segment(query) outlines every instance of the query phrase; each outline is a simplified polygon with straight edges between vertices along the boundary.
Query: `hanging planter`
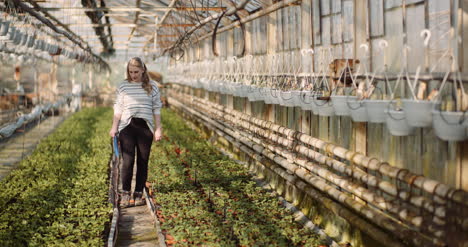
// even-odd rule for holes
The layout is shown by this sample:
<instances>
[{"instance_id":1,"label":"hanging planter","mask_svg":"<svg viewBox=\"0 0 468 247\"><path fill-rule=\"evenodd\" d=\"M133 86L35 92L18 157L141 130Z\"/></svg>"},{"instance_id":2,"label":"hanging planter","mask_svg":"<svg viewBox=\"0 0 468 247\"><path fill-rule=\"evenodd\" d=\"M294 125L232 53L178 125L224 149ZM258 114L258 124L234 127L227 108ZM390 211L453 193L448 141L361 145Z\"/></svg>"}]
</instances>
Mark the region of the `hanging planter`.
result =
<instances>
[{"instance_id":1,"label":"hanging planter","mask_svg":"<svg viewBox=\"0 0 468 247\"><path fill-rule=\"evenodd\" d=\"M367 112L368 122L375 123L384 123L386 120L385 108L386 110L390 102L390 100L364 100L365 107Z\"/></svg>"},{"instance_id":2,"label":"hanging planter","mask_svg":"<svg viewBox=\"0 0 468 247\"><path fill-rule=\"evenodd\" d=\"M26 46L29 38L30 36L28 35L30 34L24 33L21 40L20 45L22 46Z\"/></svg>"},{"instance_id":3,"label":"hanging planter","mask_svg":"<svg viewBox=\"0 0 468 247\"><path fill-rule=\"evenodd\" d=\"M420 66L418 66L413 84L412 86L410 79L406 79L408 86L412 95L411 99L402 99L403 107L403 111L405 112L407 121L410 126L417 127L427 127L431 126L432 122L432 112L434 105L433 101L423 99L426 83L419 83L419 86L417 96L415 92L418 80L420 70ZM408 78L408 74L406 71L406 75Z\"/></svg>"},{"instance_id":4,"label":"hanging planter","mask_svg":"<svg viewBox=\"0 0 468 247\"><path fill-rule=\"evenodd\" d=\"M14 41L15 37L17 34L17 32L16 27L10 25L10 27L9 27L7 35L9 40Z\"/></svg>"},{"instance_id":5,"label":"hanging planter","mask_svg":"<svg viewBox=\"0 0 468 247\"><path fill-rule=\"evenodd\" d=\"M351 117L354 122L367 122L368 120L367 111L364 104L362 100L358 99L358 97L356 96L348 96L347 99L347 104L350 111L350 113Z\"/></svg>"},{"instance_id":6,"label":"hanging planter","mask_svg":"<svg viewBox=\"0 0 468 247\"><path fill-rule=\"evenodd\" d=\"M466 112L450 112L437 110L433 110L432 112L433 126L436 136L443 140L448 141L462 141L468 138L467 128L463 122L466 122L467 114Z\"/></svg>"},{"instance_id":7,"label":"hanging planter","mask_svg":"<svg viewBox=\"0 0 468 247\"><path fill-rule=\"evenodd\" d=\"M293 90L295 91L291 91L291 93L293 100L294 106L299 107L303 106L302 105L301 95L305 92L307 91L297 90Z\"/></svg>"},{"instance_id":8,"label":"hanging planter","mask_svg":"<svg viewBox=\"0 0 468 247\"><path fill-rule=\"evenodd\" d=\"M280 91L279 97L280 95L281 99L281 103L279 103L283 106L290 107L294 107L294 100L291 91Z\"/></svg>"},{"instance_id":9,"label":"hanging planter","mask_svg":"<svg viewBox=\"0 0 468 247\"><path fill-rule=\"evenodd\" d=\"M417 127L427 127L431 126L432 122L432 110L434 106L434 102L425 100L402 99L403 106L403 110L405 114L407 121L410 126Z\"/></svg>"},{"instance_id":10,"label":"hanging planter","mask_svg":"<svg viewBox=\"0 0 468 247\"><path fill-rule=\"evenodd\" d=\"M15 32L16 33L13 38L13 44L18 45L20 44L23 37L23 33L21 32L19 31L21 30L16 29Z\"/></svg>"},{"instance_id":11,"label":"hanging planter","mask_svg":"<svg viewBox=\"0 0 468 247\"><path fill-rule=\"evenodd\" d=\"M2 21L1 23L0 32L0 36L6 36L9 30L10 25L10 21Z\"/></svg>"},{"instance_id":12,"label":"hanging planter","mask_svg":"<svg viewBox=\"0 0 468 247\"><path fill-rule=\"evenodd\" d=\"M300 96L301 98L301 107L303 110L312 111L314 110L314 104L312 103L313 97L313 93L310 91L303 91Z\"/></svg>"},{"instance_id":13,"label":"hanging planter","mask_svg":"<svg viewBox=\"0 0 468 247\"><path fill-rule=\"evenodd\" d=\"M350 111L348 106L347 105L347 97L349 96L343 95L333 95L331 96L330 97L332 102L333 108L334 106L335 115L340 116L348 116L350 115Z\"/></svg>"},{"instance_id":14,"label":"hanging planter","mask_svg":"<svg viewBox=\"0 0 468 247\"><path fill-rule=\"evenodd\" d=\"M370 99L365 99L364 102L365 106L368 116L368 122L375 123L386 123L386 116L385 111L388 107L390 100L384 98L386 97L382 89L375 85L371 85L370 89L367 95ZM385 78L384 82L389 91L390 95L393 95L387 75L385 70L384 72ZM380 92L377 96L375 88ZM379 99L373 99L375 98L381 98Z\"/></svg>"},{"instance_id":15,"label":"hanging planter","mask_svg":"<svg viewBox=\"0 0 468 247\"><path fill-rule=\"evenodd\" d=\"M453 92L455 96L455 100L445 101L444 104L440 103L435 106L432 112L433 127L436 135L441 139L447 141L462 141L467 139L468 135L466 126L468 106L468 96L465 92L461 78L460 72L457 72L457 79L453 83ZM442 92L449 74L447 73L438 92ZM439 93L436 98L440 98L441 93ZM443 112L441 108L445 109Z\"/></svg>"},{"instance_id":16,"label":"hanging planter","mask_svg":"<svg viewBox=\"0 0 468 247\"><path fill-rule=\"evenodd\" d=\"M318 97L314 98L313 102L316 107L318 115L321 116L326 116L328 117L333 116L336 114L335 113L332 101L331 101L330 97L316 96Z\"/></svg>"},{"instance_id":17,"label":"hanging planter","mask_svg":"<svg viewBox=\"0 0 468 247\"><path fill-rule=\"evenodd\" d=\"M403 111L399 111L392 109L387 109L386 111L385 109L386 119L386 124L387 128L392 135L397 136L405 136L414 134L416 128L409 125L408 124L406 120L405 114Z\"/></svg>"},{"instance_id":18,"label":"hanging planter","mask_svg":"<svg viewBox=\"0 0 468 247\"><path fill-rule=\"evenodd\" d=\"M28 48L32 48L34 45L35 39L35 35L29 35L28 38L26 45Z\"/></svg>"}]
</instances>

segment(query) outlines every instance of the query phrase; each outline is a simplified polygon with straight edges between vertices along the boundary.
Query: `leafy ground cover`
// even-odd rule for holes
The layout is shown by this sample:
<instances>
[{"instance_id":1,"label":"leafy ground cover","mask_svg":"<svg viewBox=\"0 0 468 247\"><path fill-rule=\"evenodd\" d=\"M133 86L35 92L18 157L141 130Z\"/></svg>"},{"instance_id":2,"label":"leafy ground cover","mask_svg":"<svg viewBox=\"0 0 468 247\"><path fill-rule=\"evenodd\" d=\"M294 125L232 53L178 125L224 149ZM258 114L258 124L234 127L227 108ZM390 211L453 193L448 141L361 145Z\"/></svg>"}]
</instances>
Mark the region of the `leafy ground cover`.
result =
<instances>
[{"instance_id":1,"label":"leafy ground cover","mask_svg":"<svg viewBox=\"0 0 468 247\"><path fill-rule=\"evenodd\" d=\"M0 182L0 246L104 246L105 227L109 224L112 207L108 202L108 177L107 172L111 149L109 143L108 131L112 117L112 111L108 108L93 108L84 110L73 115L57 128L55 132L41 142L30 156L21 162L18 168Z\"/></svg>"},{"instance_id":2,"label":"leafy ground cover","mask_svg":"<svg viewBox=\"0 0 468 247\"><path fill-rule=\"evenodd\" d=\"M183 119L173 112L164 109L162 119L166 137L161 142L154 144L150 160L149 180L152 185L156 203L162 206L157 212L168 245L181 246L309 246L318 246L322 244L317 235L295 222L290 212L282 206L277 198L258 186L251 178L246 168L236 163L220 153L196 132L190 129L186 124Z\"/></svg>"}]
</instances>

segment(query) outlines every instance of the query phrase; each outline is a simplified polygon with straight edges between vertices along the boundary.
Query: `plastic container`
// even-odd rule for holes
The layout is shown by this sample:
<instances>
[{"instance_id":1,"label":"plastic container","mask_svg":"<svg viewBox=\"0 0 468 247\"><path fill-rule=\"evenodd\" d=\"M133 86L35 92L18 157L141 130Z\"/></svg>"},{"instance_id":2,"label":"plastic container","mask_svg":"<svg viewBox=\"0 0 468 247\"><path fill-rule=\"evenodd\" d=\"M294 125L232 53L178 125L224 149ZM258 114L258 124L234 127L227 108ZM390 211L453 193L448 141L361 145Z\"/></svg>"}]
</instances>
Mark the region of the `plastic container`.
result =
<instances>
[{"instance_id":1,"label":"plastic container","mask_svg":"<svg viewBox=\"0 0 468 247\"><path fill-rule=\"evenodd\" d=\"M397 136L405 136L414 134L416 128L409 125L408 124L406 120L405 113L402 111L398 111L390 109L387 109L384 111L386 115L386 124L387 128L392 135Z\"/></svg>"},{"instance_id":2,"label":"plastic container","mask_svg":"<svg viewBox=\"0 0 468 247\"><path fill-rule=\"evenodd\" d=\"M419 127L428 127L432 125L432 112L434 105L433 101L429 101L419 100L419 101L408 99L402 99L403 106L403 110L405 114L407 121L410 126Z\"/></svg>"},{"instance_id":3,"label":"plastic container","mask_svg":"<svg viewBox=\"0 0 468 247\"><path fill-rule=\"evenodd\" d=\"M386 121L386 115L385 111L388 107L388 105L390 102L390 100L364 100L364 104L367 112L368 122L375 123L385 123Z\"/></svg>"},{"instance_id":4,"label":"plastic container","mask_svg":"<svg viewBox=\"0 0 468 247\"><path fill-rule=\"evenodd\" d=\"M464 123L466 121L465 117L468 116L463 112L450 112L435 110L435 108L432 112L433 126L436 136L443 140L448 141L462 141L467 139L467 128Z\"/></svg>"},{"instance_id":5,"label":"plastic container","mask_svg":"<svg viewBox=\"0 0 468 247\"><path fill-rule=\"evenodd\" d=\"M356 96L347 96L347 102L346 100L350 113L351 117L354 122L367 122L368 120L367 111L365 106L362 100L358 100Z\"/></svg>"},{"instance_id":6,"label":"plastic container","mask_svg":"<svg viewBox=\"0 0 468 247\"><path fill-rule=\"evenodd\" d=\"M347 103L347 97L349 96L339 95L332 95L331 98L335 114L335 115L340 116L348 116L350 115L350 111L348 106Z\"/></svg>"},{"instance_id":7,"label":"plastic container","mask_svg":"<svg viewBox=\"0 0 468 247\"><path fill-rule=\"evenodd\" d=\"M332 101L330 100L324 100L314 99L314 101L313 101L317 110L317 114L320 116L328 116L326 117L334 116L335 114L335 113Z\"/></svg>"}]
</instances>

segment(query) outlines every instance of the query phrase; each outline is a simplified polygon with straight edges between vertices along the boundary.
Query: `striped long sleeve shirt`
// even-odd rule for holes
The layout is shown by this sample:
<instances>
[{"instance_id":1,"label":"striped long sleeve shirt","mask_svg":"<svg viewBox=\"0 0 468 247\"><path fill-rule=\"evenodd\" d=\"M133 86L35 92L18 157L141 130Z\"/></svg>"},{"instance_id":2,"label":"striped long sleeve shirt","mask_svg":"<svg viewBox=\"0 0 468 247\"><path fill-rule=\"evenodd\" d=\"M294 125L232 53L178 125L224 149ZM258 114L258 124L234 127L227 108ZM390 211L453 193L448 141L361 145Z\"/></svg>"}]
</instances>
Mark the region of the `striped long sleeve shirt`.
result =
<instances>
[{"instance_id":1,"label":"striped long sleeve shirt","mask_svg":"<svg viewBox=\"0 0 468 247\"><path fill-rule=\"evenodd\" d=\"M118 88L116 94L116 98L114 106L114 115L121 115L118 128L119 132L129 125L132 118L140 118L145 119L151 131L154 133L154 122L153 115L159 115L162 106L159 89L154 81L149 81L153 89L149 95L142 87L142 83L124 81Z\"/></svg>"}]
</instances>

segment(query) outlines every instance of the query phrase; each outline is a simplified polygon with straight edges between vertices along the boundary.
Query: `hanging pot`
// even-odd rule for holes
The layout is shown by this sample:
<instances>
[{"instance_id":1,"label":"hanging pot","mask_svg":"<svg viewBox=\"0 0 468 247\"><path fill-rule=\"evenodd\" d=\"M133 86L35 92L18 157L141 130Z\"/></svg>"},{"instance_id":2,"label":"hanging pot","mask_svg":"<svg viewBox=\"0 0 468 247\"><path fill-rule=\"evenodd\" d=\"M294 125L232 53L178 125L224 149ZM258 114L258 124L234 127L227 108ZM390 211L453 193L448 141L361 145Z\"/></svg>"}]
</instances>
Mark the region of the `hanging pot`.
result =
<instances>
[{"instance_id":1,"label":"hanging pot","mask_svg":"<svg viewBox=\"0 0 468 247\"><path fill-rule=\"evenodd\" d=\"M271 93L272 104L276 104L281 105L282 103L281 97L280 95L281 91L277 89L273 89L269 92Z\"/></svg>"},{"instance_id":2,"label":"hanging pot","mask_svg":"<svg viewBox=\"0 0 468 247\"><path fill-rule=\"evenodd\" d=\"M261 90L263 89L261 88L259 88L255 86L252 86L252 88L254 96L254 101L263 101L264 99L263 94Z\"/></svg>"},{"instance_id":3,"label":"hanging pot","mask_svg":"<svg viewBox=\"0 0 468 247\"><path fill-rule=\"evenodd\" d=\"M317 97L313 99L313 102L318 115L321 116L333 116L335 115L334 112L333 104L330 99L326 100L327 99L320 99L320 97Z\"/></svg>"},{"instance_id":4,"label":"hanging pot","mask_svg":"<svg viewBox=\"0 0 468 247\"><path fill-rule=\"evenodd\" d=\"M349 96L341 95L332 95L331 98L332 104L334 108L335 114L335 115L340 116L348 116L350 115L350 111L348 106L347 103L347 97Z\"/></svg>"},{"instance_id":5,"label":"hanging pot","mask_svg":"<svg viewBox=\"0 0 468 247\"><path fill-rule=\"evenodd\" d=\"M386 109L384 111L386 115L386 124L387 128L392 135L397 136L405 136L414 134L416 128L409 125L408 124L406 120L405 114L403 111L399 111L391 109Z\"/></svg>"},{"instance_id":6,"label":"hanging pot","mask_svg":"<svg viewBox=\"0 0 468 247\"><path fill-rule=\"evenodd\" d=\"M35 39L35 35L31 35L29 36L28 37L27 44L26 44L28 48L30 48L34 46Z\"/></svg>"},{"instance_id":7,"label":"hanging pot","mask_svg":"<svg viewBox=\"0 0 468 247\"><path fill-rule=\"evenodd\" d=\"M8 39L12 41L14 40L17 33L16 27L10 25L8 32Z\"/></svg>"},{"instance_id":8,"label":"hanging pot","mask_svg":"<svg viewBox=\"0 0 468 247\"><path fill-rule=\"evenodd\" d=\"M432 113L433 126L436 136L445 141L462 141L468 138L465 124L467 116L465 112L452 112L442 111L434 109Z\"/></svg>"},{"instance_id":9,"label":"hanging pot","mask_svg":"<svg viewBox=\"0 0 468 247\"><path fill-rule=\"evenodd\" d=\"M24 33L21 39L20 44L22 46L26 46L27 44L28 38L29 40L29 35L25 33Z\"/></svg>"},{"instance_id":10,"label":"hanging pot","mask_svg":"<svg viewBox=\"0 0 468 247\"><path fill-rule=\"evenodd\" d=\"M301 94L306 91L297 90L293 90L295 91L291 91L291 94L293 99L293 103L295 107L301 107Z\"/></svg>"},{"instance_id":11,"label":"hanging pot","mask_svg":"<svg viewBox=\"0 0 468 247\"><path fill-rule=\"evenodd\" d=\"M15 35L14 35L12 40L13 42L13 44L18 45L19 45L23 36L23 32L22 34L18 29L16 30L15 31Z\"/></svg>"},{"instance_id":12,"label":"hanging pot","mask_svg":"<svg viewBox=\"0 0 468 247\"><path fill-rule=\"evenodd\" d=\"M349 109L351 117L354 122L366 122L368 121L367 112L366 108L362 100L358 100L357 96L347 96L347 105Z\"/></svg>"},{"instance_id":13,"label":"hanging pot","mask_svg":"<svg viewBox=\"0 0 468 247\"><path fill-rule=\"evenodd\" d=\"M0 32L0 36L6 36L9 30L10 25L10 21L5 21L1 22Z\"/></svg>"},{"instance_id":14,"label":"hanging pot","mask_svg":"<svg viewBox=\"0 0 468 247\"><path fill-rule=\"evenodd\" d=\"M41 44L41 40L37 40L37 38L34 43L34 49L39 50L40 50Z\"/></svg>"},{"instance_id":15,"label":"hanging pot","mask_svg":"<svg viewBox=\"0 0 468 247\"><path fill-rule=\"evenodd\" d=\"M273 102L272 98L271 97L271 91L270 93L271 89L269 88L264 88L262 91L262 93L265 95L263 96L265 104L272 104Z\"/></svg>"},{"instance_id":16,"label":"hanging pot","mask_svg":"<svg viewBox=\"0 0 468 247\"><path fill-rule=\"evenodd\" d=\"M303 91L301 94L301 105L300 105L303 110L311 111L313 112L315 108L314 109L315 104L311 101L313 101L313 93L310 91Z\"/></svg>"},{"instance_id":17,"label":"hanging pot","mask_svg":"<svg viewBox=\"0 0 468 247\"><path fill-rule=\"evenodd\" d=\"M375 123L383 123L387 120L386 119L385 109L387 109L390 102L390 100L363 100L365 105L365 107L367 112L368 122Z\"/></svg>"},{"instance_id":18,"label":"hanging pot","mask_svg":"<svg viewBox=\"0 0 468 247\"><path fill-rule=\"evenodd\" d=\"M291 91L280 91L280 96L279 96L281 99L281 105L288 107L294 107L294 100Z\"/></svg>"},{"instance_id":19,"label":"hanging pot","mask_svg":"<svg viewBox=\"0 0 468 247\"><path fill-rule=\"evenodd\" d=\"M432 111L434 104L432 101L420 100L404 99L402 100L403 106L403 111L405 112L407 121L410 126L419 127L427 127L431 126L432 122Z\"/></svg>"}]
</instances>

